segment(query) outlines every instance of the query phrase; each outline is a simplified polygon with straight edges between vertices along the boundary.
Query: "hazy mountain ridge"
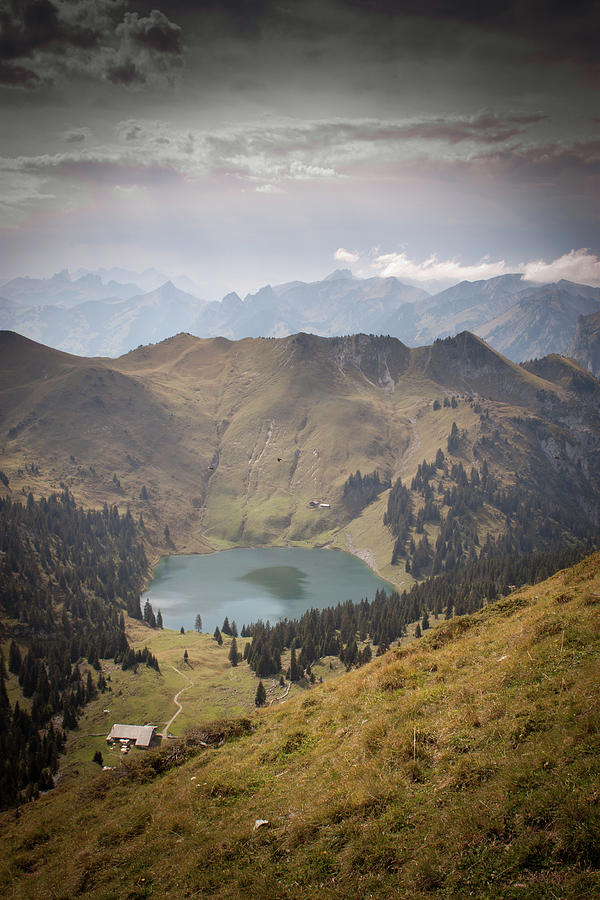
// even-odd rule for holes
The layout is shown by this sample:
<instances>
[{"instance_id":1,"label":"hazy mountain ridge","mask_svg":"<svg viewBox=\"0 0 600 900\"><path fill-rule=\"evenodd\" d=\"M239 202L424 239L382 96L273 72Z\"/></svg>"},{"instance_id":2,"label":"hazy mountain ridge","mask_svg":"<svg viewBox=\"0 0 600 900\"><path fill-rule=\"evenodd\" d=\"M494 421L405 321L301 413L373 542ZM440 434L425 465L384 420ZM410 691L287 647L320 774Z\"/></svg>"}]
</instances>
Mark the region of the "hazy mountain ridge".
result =
<instances>
[{"instance_id":1,"label":"hazy mountain ridge","mask_svg":"<svg viewBox=\"0 0 600 900\"><path fill-rule=\"evenodd\" d=\"M71 307L83 302L103 300L112 298L127 299L141 293L140 287L134 282L126 283L112 279L105 281L97 274L85 273L73 280L67 270L63 270L46 279L39 278L19 277L3 283L0 287L1 294L11 306L28 308L43 306L56 305Z\"/></svg>"},{"instance_id":2,"label":"hazy mountain ridge","mask_svg":"<svg viewBox=\"0 0 600 900\"><path fill-rule=\"evenodd\" d=\"M132 283L103 282L101 277L137 275L120 269L84 274L73 280L65 270L49 279L15 279L0 287L0 326L69 352L117 357L144 343L160 341L182 330L203 337L224 336L235 341L247 337L281 337L303 331L328 336L359 333L388 334L413 347L469 329L516 362L553 353L567 353L580 315L592 314L600 305L600 289L564 281L544 286L523 280L518 273L476 282L463 282L434 295L390 277L354 278L349 270L337 270L322 280L309 283L298 281L263 288L242 298L232 291L220 301L201 301L188 279L188 289L182 291L183 279L155 284L161 275L153 269L140 274L139 280L154 287L147 291Z\"/></svg>"},{"instance_id":3,"label":"hazy mountain ridge","mask_svg":"<svg viewBox=\"0 0 600 900\"><path fill-rule=\"evenodd\" d=\"M513 359L524 359L544 356L550 353L568 353L579 315L585 315L597 310L600 302L600 290L561 281L557 284L532 287L517 295L518 302L505 313L480 328L480 333L487 341Z\"/></svg>"}]
</instances>

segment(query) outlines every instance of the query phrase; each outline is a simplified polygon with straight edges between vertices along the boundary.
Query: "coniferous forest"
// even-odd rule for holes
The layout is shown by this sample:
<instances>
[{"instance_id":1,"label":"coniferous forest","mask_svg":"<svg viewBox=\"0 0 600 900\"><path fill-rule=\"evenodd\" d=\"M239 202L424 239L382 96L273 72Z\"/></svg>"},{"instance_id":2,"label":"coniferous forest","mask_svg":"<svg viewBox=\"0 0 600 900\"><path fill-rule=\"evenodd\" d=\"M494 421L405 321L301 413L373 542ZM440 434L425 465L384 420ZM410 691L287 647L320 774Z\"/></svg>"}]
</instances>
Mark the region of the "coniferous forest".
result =
<instances>
[{"instance_id":1,"label":"coniferous forest","mask_svg":"<svg viewBox=\"0 0 600 900\"><path fill-rule=\"evenodd\" d=\"M292 659L287 676L292 682L311 674L311 666L324 656L338 656L348 669L371 660L371 644L376 645L378 654L385 652L391 643L405 635L409 623L421 622L420 628L428 628L428 613L444 614L446 618L474 612L519 586L542 581L557 571L578 562L591 548L591 543L583 542L573 547L557 547L553 550L513 554L491 544L483 548L481 556L461 567L430 578L401 593L377 591L372 602L365 598L357 603L351 601L321 610L311 609L298 620L283 620L273 625L260 621L243 627L240 636L253 639L246 646L244 657L259 677L278 674L281 669L281 653L291 648ZM359 651L357 640L365 644Z\"/></svg>"},{"instance_id":2,"label":"coniferous forest","mask_svg":"<svg viewBox=\"0 0 600 900\"><path fill-rule=\"evenodd\" d=\"M4 625L3 643L8 646L8 660L0 656L0 807L21 802L52 786L66 731L77 727L78 714L88 701L107 689L100 660L111 658L125 666L137 664L158 665L150 652L136 660L125 635L124 611L136 618L141 618L139 595L147 563L141 535L129 512L122 516L115 505L96 512L79 508L67 491L36 502L30 494L25 504L0 498L0 600ZM7 689L8 672L17 677L24 701L11 704Z\"/></svg>"}]
</instances>

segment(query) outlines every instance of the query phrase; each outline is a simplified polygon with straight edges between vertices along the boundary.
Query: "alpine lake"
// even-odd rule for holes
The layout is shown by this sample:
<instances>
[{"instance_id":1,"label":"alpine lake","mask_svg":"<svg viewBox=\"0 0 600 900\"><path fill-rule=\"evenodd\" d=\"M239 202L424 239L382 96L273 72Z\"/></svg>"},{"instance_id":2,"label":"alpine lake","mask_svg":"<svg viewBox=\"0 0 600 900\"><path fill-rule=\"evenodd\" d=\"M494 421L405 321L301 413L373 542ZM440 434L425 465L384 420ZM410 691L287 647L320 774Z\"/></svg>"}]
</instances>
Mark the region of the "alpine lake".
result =
<instances>
[{"instance_id":1,"label":"alpine lake","mask_svg":"<svg viewBox=\"0 0 600 900\"><path fill-rule=\"evenodd\" d=\"M165 627L178 630L183 626L186 631L194 628L197 613L202 616L202 632L213 632L216 626L221 627L226 616L240 628L258 620L269 621L273 624L282 619L299 619L306 610L313 608L321 609L351 600L358 603L364 597L373 601L376 590L383 589L389 594L395 587L376 576L365 563L350 554L333 550L268 548L264 549L234 549L203 555L178 555L166 557L155 567L151 582L142 596L142 607L148 598L155 612L161 611Z\"/></svg>"}]
</instances>

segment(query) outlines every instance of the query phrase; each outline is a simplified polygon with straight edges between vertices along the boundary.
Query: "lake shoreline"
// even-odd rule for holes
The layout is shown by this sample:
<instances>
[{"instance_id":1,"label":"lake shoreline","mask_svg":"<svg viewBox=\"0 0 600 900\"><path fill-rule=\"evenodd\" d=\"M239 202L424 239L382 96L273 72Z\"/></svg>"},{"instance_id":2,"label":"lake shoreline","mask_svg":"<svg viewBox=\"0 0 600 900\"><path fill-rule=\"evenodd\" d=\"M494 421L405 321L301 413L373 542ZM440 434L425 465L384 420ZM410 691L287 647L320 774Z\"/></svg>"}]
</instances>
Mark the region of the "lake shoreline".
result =
<instances>
[{"instance_id":1,"label":"lake shoreline","mask_svg":"<svg viewBox=\"0 0 600 900\"><path fill-rule=\"evenodd\" d=\"M365 597L372 600L377 590L395 591L395 586L374 572L367 559L338 547L302 548L288 547L237 547L206 554L165 554L154 567L141 596L142 604L149 600L156 613L160 609L165 625L170 628L192 627L196 614L202 615L205 630L221 625L226 616L240 626L262 619L274 622L283 619L299 619L307 609L333 607L348 600L359 602Z\"/></svg>"}]
</instances>

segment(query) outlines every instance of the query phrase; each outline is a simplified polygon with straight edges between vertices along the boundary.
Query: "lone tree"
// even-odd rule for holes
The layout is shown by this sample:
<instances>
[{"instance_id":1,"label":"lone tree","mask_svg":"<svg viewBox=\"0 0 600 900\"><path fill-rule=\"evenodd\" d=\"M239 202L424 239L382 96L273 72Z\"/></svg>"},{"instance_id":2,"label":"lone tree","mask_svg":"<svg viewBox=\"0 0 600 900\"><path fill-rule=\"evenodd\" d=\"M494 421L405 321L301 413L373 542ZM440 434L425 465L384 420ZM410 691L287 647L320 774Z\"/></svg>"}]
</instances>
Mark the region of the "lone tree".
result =
<instances>
[{"instance_id":1,"label":"lone tree","mask_svg":"<svg viewBox=\"0 0 600 900\"><path fill-rule=\"evenodd\" d=\"M229 659L231 663L232 667L237 667L240 657L238 653L237 646L236 638L233 637L229 654Z\"/></svg>"},{"instance_id":2,"label":"lone tree","mask_svg":"<svg viewBox=\"0 0 600 900\"><path fill-rule=\"evenodd\" d=\"M195 629L199 634L202 630L202 618L200 614L198 613L195 618Z\"/></svg>"},{"instance_id":3,"label":"lone tree","mask_svg":"<svg viewBox=\"0 0 600 900\"><path fill-rule=\"evenodd\" d=\"M103 756L100 750L97 750L94 754L93 758L93 762L97 763L99 766L103 766Z\"/></svg>"},{"instance_id":4,"label":"lone tree","mask_svg":"<svg viewBox=\"0 0 600 900\"><path fill-rule=\"evenodd\" d=\"M264 705L266 701L266 691L263 683L261 679L258 685L255 697L255 706L259 707Z\"/></svg>"},{"instance_id":5,"label":"lone tree","mask_svg":"<svg viewBox=\"0 0 600 900\"><path fill-rule=\"evenodd\" d=\"M183 624L180 629L180 634L185 634L185 630Z\"/></svg>"},{"instance_id":6,"label":"lone tree","mask_svg":"<svg viewBox=\"0 0 600 900\"><path fill-rule=\"evenodd\" d=\"M187 649L185 649L184 652L183 658L185 663L187 663L189 659L189 657Z\"/></svg>"},{"instance_id":7,"label":"lone tree","mask_svg":"<svg viewBox=\"0 0 600 900\"><path fill-rule=\"evenodd\" d=\"M156 627L159 629L163 629L163 622L162 615L160 610L159 609L156 615Z\"/></svg>"},{"instance_id":8,"label":"lone tree","mask_svg":"<svg viewBox=\"0 0 600 900\"><path fill-rule=\"evenodd\" d=\"M147 599L144 606L143 617L144 621L153 628L155 628L157 624L153 609L149 599Z\"/></svg>"},{"instance_id":9,"label":"lone tree","mask_svg":"<svg viewBox=\"0 0 600 900\"><path fill-rule=\"evenodd\" d=\"M291 654L289 673L289 681L294 682L299 681L303 675L303 670L301 666L297 664L295 647L292 647Z\"/></svg>"},{"instance_id":10,"label":"lone tree","mask_svg":"<svg viewBox=\"0 0 600 900\"><path fill-rule=\"evenodd\" d=\"M455 453L459 448L460 444L460 440L459 431L455 421L454 423L453 421L450 434L447 441L447 448L449 453Z\"/></svg>"}]
</instances>

